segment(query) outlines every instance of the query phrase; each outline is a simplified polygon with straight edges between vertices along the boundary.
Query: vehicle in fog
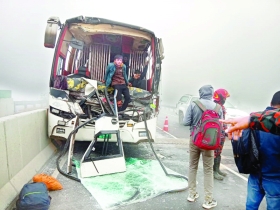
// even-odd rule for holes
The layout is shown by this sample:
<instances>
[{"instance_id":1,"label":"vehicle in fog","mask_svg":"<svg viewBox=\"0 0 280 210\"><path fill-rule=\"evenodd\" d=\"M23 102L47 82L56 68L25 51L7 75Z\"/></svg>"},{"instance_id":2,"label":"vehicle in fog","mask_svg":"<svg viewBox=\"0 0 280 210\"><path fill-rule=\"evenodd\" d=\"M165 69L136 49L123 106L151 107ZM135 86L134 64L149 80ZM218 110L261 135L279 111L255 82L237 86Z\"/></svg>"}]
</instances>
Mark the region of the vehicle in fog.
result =
<instances>
[{"instance_id":1,"label":"vehicle in fog","mask_svg":"<svg viewBox=\"0 0 280 210\"><path fill-rule=\"evenodd\" d=\"M55 48L50 76L49 89L48 130L48 134L51 139L60 140L66 140L75 127L82 124L90 119L94 119L82 127L75 135L75 139L81 141L92 141L96 133L96 121L102 117L107 116L110 120L104 120L104 122L98 130L106 130L106 126L108 122L117 123L119 127L120 137L123 142L127 142L136 143L140 141L147 140L147 134L144 122L145 118L153 140L155 139L157 116L158 112L160 79L161 73L161 64L163 57L163 49L162 40L156 37L154 32L141 27L102 18L78 16L73 18L67 19L65 23L61 23L58 17L50 17L47 22L44 46L48 48ZM114 89L110 87L108 89L103 82L102 84L107 66L117 54L123 55L127 71L128 77L132 77L134 70L138 69L142 72L145 62L149 60L147 73L143 81L141 89L137 88L129 87L129 89L132 101L124 113L118 113L114 99ZM55 87L55 82L67 80L67 88L59 88ZM59 37L56 35L60 29Z\"/></svg>"},{"instance_id":2,"label":"vehicle in fog","mask_svg":"<svg viewBox=\"0 0 280 210\"><path fill-rule=\"evenodd\" d=\"M199 96L197 96L189 94L184 94L179 100L176 105L175 112L178 116L178 121L181 125L183 123L183 119L185 115L186 111L188 107L191 103L192 102L199 99ZM224 105L226 109L226 114L225 119L235 118L244 116L248 116L248 113L244 111L238 109L230 103L228 99L227 99Z\"/></svg>"}]
</instances>

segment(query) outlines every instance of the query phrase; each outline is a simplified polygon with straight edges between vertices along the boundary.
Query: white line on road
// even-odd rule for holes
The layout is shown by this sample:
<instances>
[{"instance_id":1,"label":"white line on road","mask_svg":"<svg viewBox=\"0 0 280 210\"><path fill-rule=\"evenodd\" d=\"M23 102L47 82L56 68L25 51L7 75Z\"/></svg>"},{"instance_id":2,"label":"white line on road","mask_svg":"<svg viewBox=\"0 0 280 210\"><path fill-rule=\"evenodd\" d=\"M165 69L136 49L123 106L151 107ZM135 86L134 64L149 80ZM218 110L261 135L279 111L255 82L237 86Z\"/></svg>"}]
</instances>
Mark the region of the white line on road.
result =
<instances>
[{"instance_id":1,"label":"white line on road","mask_svg":"<svg viewBox=\"0 0 280 210\"><path fill-rule=\"evenodd\" d=\"M220 165L229 171L242 179L246 181L248 181L248 179L240 174L234 171L228 167L222 164L220 164Z\"/></svg>"},{"instance_id":2,"label":"white line on road","mask_svg":"<svg viewBox=\"0 0 280 210\"><path fill-rule=\"evenodd\" d=\"M157 126L157 128L164 132L172 137L176 139L179 139L168 132L164 131L164 130Z\"/></svg>"}]
</instances>

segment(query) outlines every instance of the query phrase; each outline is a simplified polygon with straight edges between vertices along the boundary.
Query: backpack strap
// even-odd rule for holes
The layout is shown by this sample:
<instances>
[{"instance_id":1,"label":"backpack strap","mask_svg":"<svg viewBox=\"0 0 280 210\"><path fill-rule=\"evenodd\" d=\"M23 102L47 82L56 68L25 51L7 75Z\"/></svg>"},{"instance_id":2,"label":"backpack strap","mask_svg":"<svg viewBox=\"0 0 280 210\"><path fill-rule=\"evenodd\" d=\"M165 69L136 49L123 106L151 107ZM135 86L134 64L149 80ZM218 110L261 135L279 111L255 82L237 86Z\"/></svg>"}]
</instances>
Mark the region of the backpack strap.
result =
<instances>
[{"instance_id":1,"label":"backpack strap","mask_svg":"<svg viewBox=\"0 0 280 210\"><path fill-rule=\"evenodd\" d=\"M221 107L220 105L216 103L216 105L214 109L214 112L215 110L218 114L220 112L218 111L222 108Z\"/></svg>"},{"instance_id":2,"label":"backpack strap","mask_svg":"<svg viewBox=\"0 0 280 210\"><path fill-rule=\"evenodd\" d=\"M194 101L193 101L203 112L207 110L206 109L204 105L198 100Z\"/></svg>"},{"instance_id":3,"label":"backpack strap","mask_svg":"<svg viewBox=\"0 0 280 210\"><path fill-rule=\"evenodd\" d=\"M204 112L206 110L205 106L198 100L194 101L193 102ZM219 111L221 108L221 106L220 105L216 103L216 105L214 109L215 112L219 113Z\"/></svg>"}]
</instances>

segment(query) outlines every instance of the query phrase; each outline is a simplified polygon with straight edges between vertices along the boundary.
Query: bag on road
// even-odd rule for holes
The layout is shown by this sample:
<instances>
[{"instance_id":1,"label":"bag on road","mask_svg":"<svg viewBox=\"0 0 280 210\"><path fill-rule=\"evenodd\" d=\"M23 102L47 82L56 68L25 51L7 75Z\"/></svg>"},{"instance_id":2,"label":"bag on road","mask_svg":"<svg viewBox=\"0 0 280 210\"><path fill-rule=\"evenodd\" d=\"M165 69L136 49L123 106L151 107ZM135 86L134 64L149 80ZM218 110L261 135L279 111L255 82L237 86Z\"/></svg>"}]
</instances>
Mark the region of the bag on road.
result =
<instances>
[{"instance_id":1,"label":"bag on road","mask_svg":"<svg viewBox=\"0 0 280 210\"><path fill-rule=\"evenodd\" d=\"M220 105L216 104L215 109L213 110L206 109L204 105L198 100L193 102L203 111L200 121L193 128L193 130L191 135L193 143L198 147L202 149L209 150L214 150L218 148L220 144L221 138L222 125L219 121L220 118L218 113L221 107Z\"/></svg>"},{"instance_id":2,"label":"bag on road","mask_svg":"<svg viewBox=\"0 0 280 210\"><path fill-rule=\"evenodd\" d=\"M37 182L39 183L28 183L24 185L20 192L19 197L16 203L17 210L48 210L50 206L51 198L48 194L48 192L47 188L45 184L41 182Z\"/></svg>"}]
</instances>

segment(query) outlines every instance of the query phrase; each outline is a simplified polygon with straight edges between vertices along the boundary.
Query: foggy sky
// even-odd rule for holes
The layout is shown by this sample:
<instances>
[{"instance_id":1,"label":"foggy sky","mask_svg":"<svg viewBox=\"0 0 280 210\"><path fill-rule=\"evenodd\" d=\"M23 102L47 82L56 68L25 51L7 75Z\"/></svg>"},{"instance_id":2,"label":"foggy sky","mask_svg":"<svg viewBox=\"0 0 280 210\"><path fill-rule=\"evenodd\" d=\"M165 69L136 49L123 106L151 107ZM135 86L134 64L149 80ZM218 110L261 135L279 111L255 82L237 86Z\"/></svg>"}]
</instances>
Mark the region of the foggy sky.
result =
<instances>
[{"instance_id":1,"label":"foggy sky","mask_svg":"<svg viewBox=\"0 0 280 210\"><path fill-rule=\"evenodd\" d=\"M211 84L215 88L226 88L231 94L230 100L239 107L246 109L264 109L269 103L274 92L280 90L279 80L280 64L280 2L276 0L191 0L177 0L156 2L148 0L138 1L123 0L115 1L110 0L104 1L89 0L80 1L74 0L46 1L26 0L28 1L10 0L1 3L1 25L0 44L1 48L0 77L0 89L12 89L14 100L35 99L47 95L50 71L52 63L53 49L48 49L43 46L45 28L48 17L53 16L58 16L62 22L69 18L81 15L111 19L144 27L155 32L156 36L163 38L165 53L162 69L161 99L166 103L173 104L185 93L198 94L198 89L205 84Z\"/></svg>"}]
</instances>

